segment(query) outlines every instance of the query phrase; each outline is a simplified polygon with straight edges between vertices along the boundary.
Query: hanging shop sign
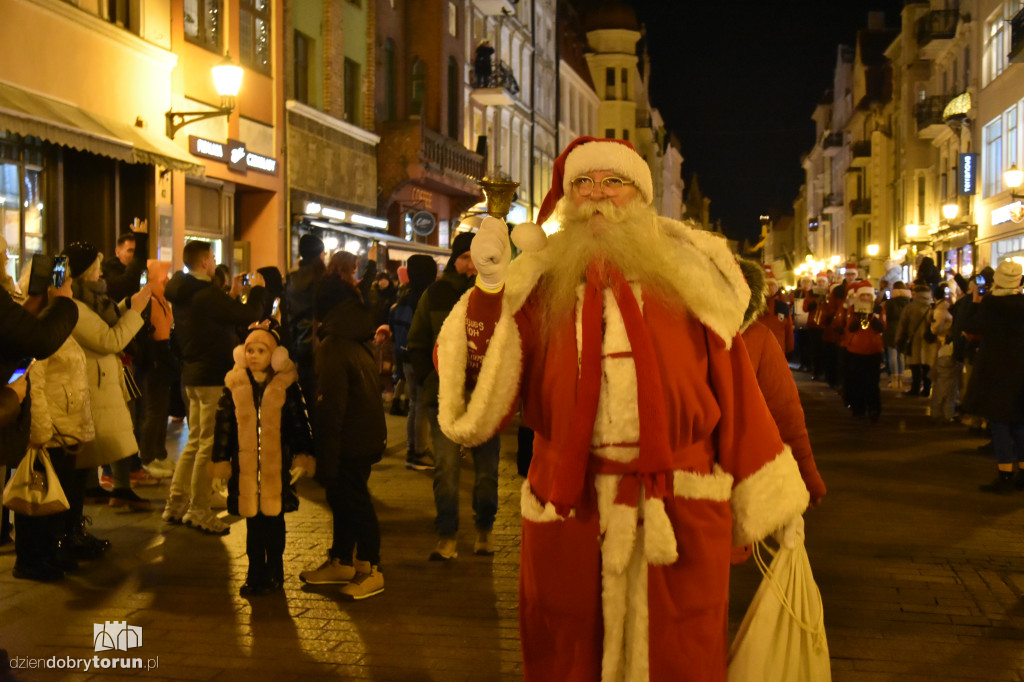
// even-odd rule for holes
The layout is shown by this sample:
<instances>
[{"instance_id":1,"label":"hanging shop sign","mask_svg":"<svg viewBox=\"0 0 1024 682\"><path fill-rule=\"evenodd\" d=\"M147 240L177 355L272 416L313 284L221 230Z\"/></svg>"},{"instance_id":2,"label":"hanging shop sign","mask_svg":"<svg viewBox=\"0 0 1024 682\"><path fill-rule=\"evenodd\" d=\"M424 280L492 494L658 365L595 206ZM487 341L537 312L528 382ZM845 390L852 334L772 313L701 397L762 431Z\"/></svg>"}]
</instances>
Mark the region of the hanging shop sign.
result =
<instances>
[{"instance_id":1,"label":"hanging shop sign","mask_svg":"<svg viewBox=\"0 0 1024 682\"><path fill-rule=\"evenodd\" d=\"M433 233L437 225L436 217L429 211L422 210L415 213L411 216L411 224L413 232L420 236L428 236Z\"/></svg>"},{"instance_id":2,"label":"hanging shop sign","mask_svg":"<svg viewBox=\"0 0 1024 682\"><path fill-rule=\"evenodd\" d=\"M276 158L263 156L248 150L243 142L230 139L226 142L218 142L195 136L190 134L189 139L190 151L193 155L218 161L225 163L230 169L244 174L249 170L272 175L276 175L277 165Z\"/></svg>"},{"instance_id":3,"label":"hanging shop sign","mask_svg":"<svg viewBox=\"0 0 1024 682\"><path fill-rule=\"evenodd\" d=\"M959 194L963 196L976 194L977 180L976 170L979 159L979 154L975 153L960 153L958 162Z\"/></svg>"}]
</instances>

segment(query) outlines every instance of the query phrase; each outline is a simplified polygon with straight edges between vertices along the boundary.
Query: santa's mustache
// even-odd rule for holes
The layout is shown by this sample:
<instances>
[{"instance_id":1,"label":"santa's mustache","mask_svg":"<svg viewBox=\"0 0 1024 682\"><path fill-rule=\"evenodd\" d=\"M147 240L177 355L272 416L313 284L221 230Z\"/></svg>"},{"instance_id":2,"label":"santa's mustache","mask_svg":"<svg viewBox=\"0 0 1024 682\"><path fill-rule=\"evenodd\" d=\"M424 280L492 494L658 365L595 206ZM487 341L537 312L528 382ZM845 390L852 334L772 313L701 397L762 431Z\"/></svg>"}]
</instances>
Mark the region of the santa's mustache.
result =
<instances>
[{"instance_id":1,"label":"santa's mustache","mask_svg":"<svg viewBox=\"0 0 1024 682\"><path fill-rule=\"evenodd\" d=\"M586 201L578 206L568 202L562 207L563 221L573 223L586 223L596 215L601 215L608 223L623 223L629 216L631 212L629 206L619 207L608 198L596 201Z\"/></svg>"}]
</instances>

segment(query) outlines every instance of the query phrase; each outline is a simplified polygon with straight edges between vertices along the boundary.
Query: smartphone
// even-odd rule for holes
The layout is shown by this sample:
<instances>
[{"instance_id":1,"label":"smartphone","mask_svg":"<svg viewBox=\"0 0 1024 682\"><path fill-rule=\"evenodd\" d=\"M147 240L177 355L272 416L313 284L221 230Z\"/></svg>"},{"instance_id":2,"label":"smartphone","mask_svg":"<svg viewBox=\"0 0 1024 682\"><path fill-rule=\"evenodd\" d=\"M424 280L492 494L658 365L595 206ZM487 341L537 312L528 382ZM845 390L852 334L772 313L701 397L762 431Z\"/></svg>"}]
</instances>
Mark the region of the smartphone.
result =
<instances>
[{"instance_id":1,"label":"smartphone","mask_svg":"<svg viewBox=\"0 0 1024 682\"><path fill-rule=\"evenodd\" d=\"M979 295L986 295L986 285L987 283L985 277L981 275L977 275L975 278L975 281Z\"/></svg>"},{"instance_id":2,"label":"smartphone","mask_svg":"<svg viewBox=\"0 0 1024 682\"><path fill-rule=\"evenodd\" d=\"M148 270L143 270L140 276L139 282L141 287L147 285L148 281Z\"/></svg>"},{"instance_id":3,"label":"smartphone","mask_svg":"<svg viewBox=\"0 0 1024 682\"><path fill-rule=\"evenodd\" d=\"M32 256L30 278L27 293L30 296L45 294L53 279L53 273L54 263L52 258L43 254L36 253Z\"/></svg>"},{"instance_id":4,"label":"smartphone","mask_svg":"<svg viewBox=\"0 0 1024 682\"><path fill-rule=\"evenodd\" d=\"M52 286L59 289L64 283L66 275L68 260L68 256L56 256L53 260L52 275L51 273Z\"/></svg>"},{"instance_id":5,"label":"smartphone","mask_svg":"<svg viewBox=\"0 0 1024 682\"><path fill-rule=\"evenodd\" d=\"M271 315L277 315L279 308L280 298L275 298L272 305Z\"/></svg>"},{"instance_id":6,"label":"smartphone","mask_svg":"<svg viewBox=\"0 0 1024 682\"><path fill-rule=\"evenodd\" d=\"M14 371L7 381L8 385L13 383L25 375L36 361L33 357L20 364L25 366L20 366L16 369Z\"/></svg>"},{"instance_id":7,"label":"smartphone","mask_svg":"<svg viewBox=\"0 0 1024 682\"><path fill-rule=\"evenodd\" d=\"M244 273L242 277L242 285L245 286L249 286L250 282L250 274L248 273Z\"/></svg>"},{"instance_id":8,"label":"smartphone","mask_svg":"<svg viewBox=\"0 0 1024 682\"><path fill-rule=\"evenodd\" d=\"M886 291L885 289L885 299L889 300L890 298L891 300L891 291L887 289Z\"/></svg>"}]
</instances>

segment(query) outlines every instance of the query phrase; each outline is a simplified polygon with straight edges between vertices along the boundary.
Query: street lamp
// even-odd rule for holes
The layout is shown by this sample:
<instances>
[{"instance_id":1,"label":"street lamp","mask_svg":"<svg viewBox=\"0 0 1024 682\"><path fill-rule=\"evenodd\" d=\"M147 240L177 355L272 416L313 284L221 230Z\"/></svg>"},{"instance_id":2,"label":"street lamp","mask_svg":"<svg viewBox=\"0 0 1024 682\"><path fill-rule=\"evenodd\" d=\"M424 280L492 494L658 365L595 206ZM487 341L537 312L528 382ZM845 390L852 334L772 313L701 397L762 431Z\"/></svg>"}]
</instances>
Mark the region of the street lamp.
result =
<instances>
[{"instance_id":1,"label":"street lamp","mask_svg":"<svg viewBox=\"0 0 1024 682\"><path fill-rule=\"evenodd\" d=\"M919 233L919 226L915 224L907 224L904 229L907 237L909 241L914 241L917 237Z\"/></svg>"},{"instance_id":2,"label":"street lamp","mask_svg":"<svg viewBox=\"0 0 1024 682\"><path fill-rule=\"evenodd\" d=\"M880 249L879 244L870 244L866 247L866 251L869 257L877 257L879 253Z\"/></svg>"},{"instance_id":3,"label":"street lamp","mask_svg":"<svg viewBox=\"0 0 1024 682\"><path fill-rule=\"evenodd\" d=\"M1004 183L1010 190L1012 199L1017 200L1024 200L1024 195L1019 194L1015 191L1024 183L1024 171L1020 170L1015 164L1004 172L1003 177Z\"/></svg>"},{"instance_id":4,"label":"street lamp","mask_svg":"<svg viewBox=\"0 0 1024 682\"><path fill-rule=\"evenodd\" d=\"M240 88L243 74L243 68L231 62L229 55L226 55L222 61L211 69L216 89L221 98L221 106L212 110L202 111L174 112L172 109L166 112L166 134L171 140L179 129L197 121L220 116L229 116L235 106L235 99Z\"/></svg>"},{"instance_id":5,"label":"street lamp","mask_svg":"<svg viewBox=\"0 0 1024 682\"><path fill-rule=\"evenodd\" d=\"M959 213L959 204L952 202L942 206L942 211L944 218L948 221L952 221L956 219Z\"/></svg>"}]
</instances>

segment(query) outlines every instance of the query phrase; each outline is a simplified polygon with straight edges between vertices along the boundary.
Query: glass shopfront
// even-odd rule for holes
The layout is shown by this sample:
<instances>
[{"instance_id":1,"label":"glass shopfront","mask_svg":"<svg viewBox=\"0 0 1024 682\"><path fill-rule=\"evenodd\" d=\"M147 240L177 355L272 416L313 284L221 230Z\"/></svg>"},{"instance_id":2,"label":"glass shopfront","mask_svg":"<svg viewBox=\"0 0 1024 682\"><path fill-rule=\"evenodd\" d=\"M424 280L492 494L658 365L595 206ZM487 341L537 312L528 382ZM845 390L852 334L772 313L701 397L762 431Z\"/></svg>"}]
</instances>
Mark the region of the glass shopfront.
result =
<instances>
[{"instance_id":1,"label":"glass shopfront","mask_svg":"<svg viewBox=\"0 0 1024 682\"><path fill-rule=\"evenodd\" d=\"M8 246L8 261L7 272L13 279L17 280L23 264L29 262L32 254L47 252L47 237L44 216L43 168L44 158L40 141L33 140L35 144L21 138L5 137L0 133L0 228Z\"/></svg>"}]
</instances>

